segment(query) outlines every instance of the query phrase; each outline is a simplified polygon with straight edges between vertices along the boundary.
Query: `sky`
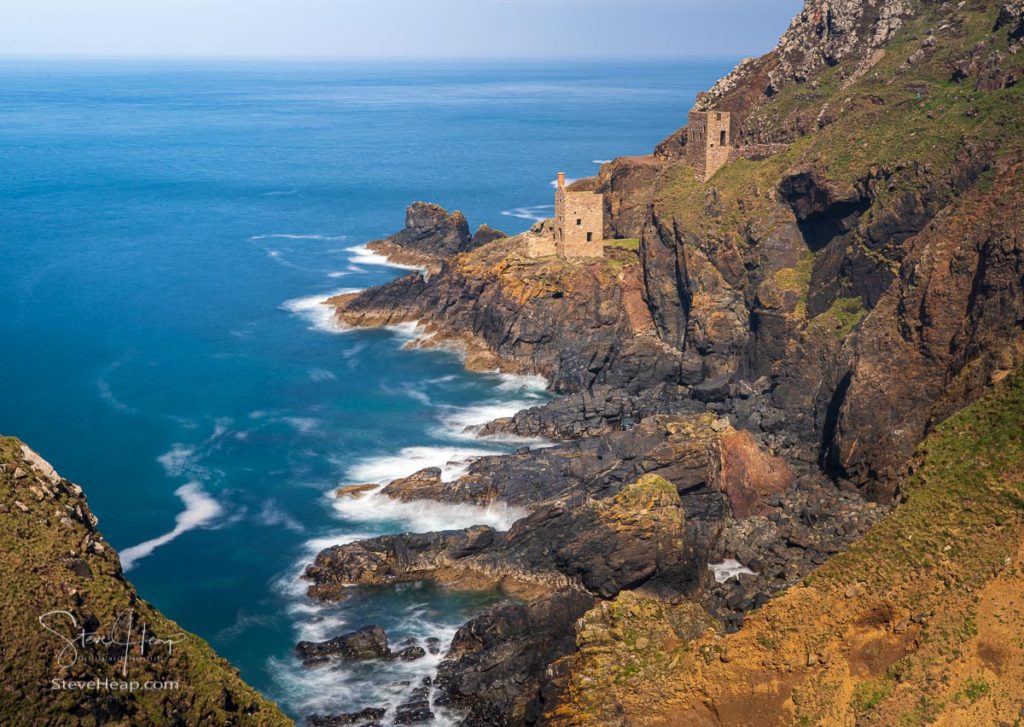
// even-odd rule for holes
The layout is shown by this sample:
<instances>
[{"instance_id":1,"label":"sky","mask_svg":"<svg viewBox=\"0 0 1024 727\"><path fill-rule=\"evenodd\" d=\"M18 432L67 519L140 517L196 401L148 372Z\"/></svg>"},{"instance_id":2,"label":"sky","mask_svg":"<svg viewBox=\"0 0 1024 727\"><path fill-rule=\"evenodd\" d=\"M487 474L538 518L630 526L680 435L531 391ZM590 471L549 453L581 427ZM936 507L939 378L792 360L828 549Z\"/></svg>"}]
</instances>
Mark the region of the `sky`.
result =
<instances>
[{"instance_id":1,"label":"sky","mask_svg":"<svg viewBox=\"0 0 1024 727\"><path fill-rule=\"evenodd\" d=\"M0 0L0 57L196 58L311 59L356 58L606 58L739 56L758 55L770 49L801 6L803 0Z\"/></svg>"}]
</instances>

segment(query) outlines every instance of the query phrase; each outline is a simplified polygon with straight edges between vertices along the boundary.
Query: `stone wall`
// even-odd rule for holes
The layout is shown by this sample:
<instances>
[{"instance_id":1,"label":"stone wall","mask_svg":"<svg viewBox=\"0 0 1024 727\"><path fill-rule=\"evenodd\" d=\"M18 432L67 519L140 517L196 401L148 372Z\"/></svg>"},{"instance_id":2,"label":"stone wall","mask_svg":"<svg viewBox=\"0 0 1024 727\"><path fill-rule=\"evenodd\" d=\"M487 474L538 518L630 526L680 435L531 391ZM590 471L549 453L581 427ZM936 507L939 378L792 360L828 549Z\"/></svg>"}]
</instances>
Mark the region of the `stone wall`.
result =
<instances>
[{"instance_id":1,"label":"stone wall","mask_svg":"<svg viewBox=\"0 0 1024 727\"><path fill-rule=\"evenodd\" d=\"M558 255L568 258L603 257L604 221L603 195L598 193L570 191L560 186L556 192L556 209L554 242Z\"/></svg>"},{"instance_id":2,"label":"stone wall","mask_svg":"<svg viewBox=\"0 0 1024 727\"><path fill-rule=\"evenodd\" d=\"M538 258L556 255L556 250L555 241L552 233L537 235L529 234L524 237L524 247L526 256L532 258Z\"/></svg>"},{"instance_id":3,"label":"stone wall","mask_svg":"<svg viewBox=\"0 0 1024 727\"><path fill-rule=\"evenodd\" d=\"M688 160L697 170L698 177L703 181L707 181L719 169L729 161L732 146L731 113L716 111L690 111L688 119L686 153Z\"/></svg>"}]
</instances>

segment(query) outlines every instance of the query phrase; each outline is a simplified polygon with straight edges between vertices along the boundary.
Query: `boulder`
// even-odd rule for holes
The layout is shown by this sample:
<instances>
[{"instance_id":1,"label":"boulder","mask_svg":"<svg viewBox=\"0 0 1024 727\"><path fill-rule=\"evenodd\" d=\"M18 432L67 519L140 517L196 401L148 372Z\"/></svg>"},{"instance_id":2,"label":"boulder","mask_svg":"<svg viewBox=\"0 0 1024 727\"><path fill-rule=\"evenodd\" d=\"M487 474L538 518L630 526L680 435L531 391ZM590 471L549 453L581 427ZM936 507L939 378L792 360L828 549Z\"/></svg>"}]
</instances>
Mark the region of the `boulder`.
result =
<instances>
[{"instance_id":1,"label":"boulder","mask_svg":"<svg viewBox=\"0 0 1024 727\"><path fill-rule=\"evenodd\" d=\"M356 631L322 642L301 641L295 649L299 657L311 664L321 663L325 658L337 657L344 660L355 661L391 657L392 653L388 645L386 632L380 626L367 626Z\"/></svg>"}]
</instances>

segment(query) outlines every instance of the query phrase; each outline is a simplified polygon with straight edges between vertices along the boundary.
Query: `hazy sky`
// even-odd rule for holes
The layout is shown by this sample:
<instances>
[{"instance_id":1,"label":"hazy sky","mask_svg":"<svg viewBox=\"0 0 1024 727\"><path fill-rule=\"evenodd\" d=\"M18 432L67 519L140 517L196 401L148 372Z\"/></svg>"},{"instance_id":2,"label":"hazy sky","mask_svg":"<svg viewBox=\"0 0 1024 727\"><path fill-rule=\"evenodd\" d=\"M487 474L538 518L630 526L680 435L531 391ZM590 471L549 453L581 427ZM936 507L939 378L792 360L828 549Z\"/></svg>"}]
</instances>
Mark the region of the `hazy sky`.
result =
<instances>
[{"instance_id":1,"label":"hazy sky","mask_svg":"<svg viewBox=\"0 0 1024 727\"><path fill-rule=\"evenodd\" d=\"M0 0L0 56L181 57L317 58L340 57L549 57L553 56L624 57L654 56L755 55L770 49L803 2L799 0Z\"/></svg>"}]
</instances>

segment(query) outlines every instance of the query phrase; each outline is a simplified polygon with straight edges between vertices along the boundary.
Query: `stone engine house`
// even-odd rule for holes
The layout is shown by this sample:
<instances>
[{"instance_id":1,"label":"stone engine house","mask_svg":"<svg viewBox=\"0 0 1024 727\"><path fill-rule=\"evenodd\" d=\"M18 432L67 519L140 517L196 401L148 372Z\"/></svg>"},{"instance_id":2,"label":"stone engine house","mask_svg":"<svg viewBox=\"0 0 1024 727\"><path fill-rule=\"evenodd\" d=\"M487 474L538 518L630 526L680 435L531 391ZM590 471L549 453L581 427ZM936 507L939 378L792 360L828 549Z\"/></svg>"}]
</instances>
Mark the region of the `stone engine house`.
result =
<instances>
[{"instance_id":1,"label":"stone engine house","mask_svg":"<svg viewBox=\"0 0 1024 727\"><path fill-rule=\"evenodd\" d=\"M732 147L732 135L730 113L718 111L702 111L690 110L688 118L686 152L687 159L697 170L698 177L703 181L708 181L714 173L729 161Z\"/></svg>"},{"instance_id":2,"label":"stone engine house","mask_svg":"<svg viewBox=\"0 0 1024 727\"><path fill-rule=\"evenodd\" d=\"M555 219L554 240L556 253L561 257L572 258L603 257L604 208L603 197L600 193L585 191L570 191L566 189L564 172L559 172L555 200Z\"/></svg>"}]
</instances>

